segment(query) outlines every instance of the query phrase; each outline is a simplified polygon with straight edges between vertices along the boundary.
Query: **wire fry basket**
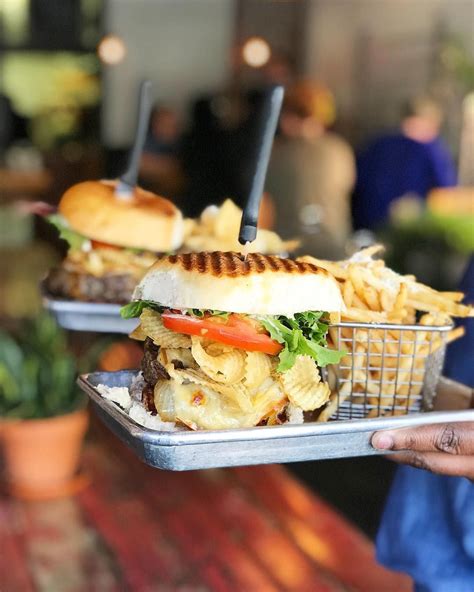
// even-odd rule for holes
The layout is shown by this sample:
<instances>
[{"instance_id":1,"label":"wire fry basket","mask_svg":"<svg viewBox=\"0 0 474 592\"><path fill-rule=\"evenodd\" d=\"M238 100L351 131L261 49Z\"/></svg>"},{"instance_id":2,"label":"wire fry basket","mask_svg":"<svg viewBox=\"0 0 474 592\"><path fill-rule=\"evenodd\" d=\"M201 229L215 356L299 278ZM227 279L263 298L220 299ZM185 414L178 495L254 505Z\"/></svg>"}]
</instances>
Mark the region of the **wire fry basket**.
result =
<instances>
[{"instance_id":1,"label":"wire fry basket","mask_svg":"<svg viewBox=\"0 0 474 592\"><path fill-rule=\"evenodd\" d=\"M444 362L448 333L453 328L451 324L443 326L391 324L371 324L356 322L342 322L331 326L329 330L330 344L339 349L345 350L347 354L338 365L334 366L328 370L328 379L332 389L332 397L320 416L320 420L340 420L370 418L410 414L431 409Z\"/></svg>"}]
</instances>

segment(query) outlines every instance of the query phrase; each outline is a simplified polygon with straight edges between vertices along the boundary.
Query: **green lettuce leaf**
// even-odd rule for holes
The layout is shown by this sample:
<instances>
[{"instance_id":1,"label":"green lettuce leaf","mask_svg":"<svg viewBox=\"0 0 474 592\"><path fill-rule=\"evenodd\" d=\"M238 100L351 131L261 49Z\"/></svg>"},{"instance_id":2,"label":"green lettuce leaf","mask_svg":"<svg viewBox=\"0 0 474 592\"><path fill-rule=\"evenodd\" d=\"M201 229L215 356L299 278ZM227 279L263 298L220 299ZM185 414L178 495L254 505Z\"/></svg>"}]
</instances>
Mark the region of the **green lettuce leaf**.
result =
<instances>
[{"instance_id":1,"label":"green lettuce leaf","mask_svg":"<svg viewBox=\"0 0 474 592\"><path fill-rule=\"evenodd\" d=\"M70 248L80 250L86 241L90 240L71 229L64 218L59 214L51 214L46 217L47 221L55 226L59 233L59 237L64 240L68 243Z\"/></svg>"},{"instance_id":2,"label":"green lettuce leaf","mask_svg":"<svg viewBox=\"0 0 474 592\"><path fill-rule=\"evenodd\" d=\"M121 307L120 312L122 318L127 319L136 318L140 316L145 308L150 308L158 312L162 312L165 308L152 301L146 300L136 300L138 301L133 301Z\"/></svg>"},{"instance_id":3,"label":"green lettuce leaf","mask_svg":"<svg viewBox=\"0 0 474 592\"><path fill-rule=\"evenodd\" d=\"M282 316L270 316L258 317L260 321L273 339L285 346L279 355L280 362L278 368L278 372L285 372L293 366L298 355L310 355L321 368L329 364L337 364L347 352L343 351L333 350L327 347L326 337L329 325L320 319L325 315L323 311L309 311L295 314L293 318Z\"/></svg>"}]
</instances>

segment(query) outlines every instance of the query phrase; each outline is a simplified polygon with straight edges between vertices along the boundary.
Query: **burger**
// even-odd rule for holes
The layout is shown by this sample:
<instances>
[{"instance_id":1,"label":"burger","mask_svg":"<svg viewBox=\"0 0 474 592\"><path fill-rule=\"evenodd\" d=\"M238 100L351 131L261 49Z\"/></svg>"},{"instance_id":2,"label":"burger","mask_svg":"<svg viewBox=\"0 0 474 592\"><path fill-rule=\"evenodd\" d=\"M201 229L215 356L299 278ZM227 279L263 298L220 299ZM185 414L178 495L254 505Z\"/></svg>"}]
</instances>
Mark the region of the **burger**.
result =
<instances>
[{"instance_id":1,"label":"burger","mask_svg":"<svg viewBox=\"0 0 474 592\"><path fill-rule=\"evenodd\" d=\"M69 248L67 256L59 267L52 270L46 280L46 289L52 296L83 301L124 303L130 300L134 288L148 267L152 265L158 254L174 251L181 246L183 239L183 221L181 213L170 201L137 187L130 197L125 198L115 195L116 181L87 181L75 185L68 189L60 201L57 212L49 216L48 220L58 228L61 237L68 242Z\"/></svg>"},{"instance_id":2,"label":"burger","mask_svg":"<svg viewBox=\"0 0 474 592\"><path fill-rule=\"evenodd\" d=\"M326 338L330 313L339 313L345 308L338 284L329 273L313 264L253 253L245 257L235 252L201 252L162 256L147 272L135 289L132 302L122 308L122 316L128 318L139 317L140 323L130 337L144 341L142 368L141 401L147 410L162 420L195 429L224 429L302 421L304 413L322 408L330 398L330 389L320 370L330 364L337 364L345 353L328 348Z\"/></svg>"}]
</instances>

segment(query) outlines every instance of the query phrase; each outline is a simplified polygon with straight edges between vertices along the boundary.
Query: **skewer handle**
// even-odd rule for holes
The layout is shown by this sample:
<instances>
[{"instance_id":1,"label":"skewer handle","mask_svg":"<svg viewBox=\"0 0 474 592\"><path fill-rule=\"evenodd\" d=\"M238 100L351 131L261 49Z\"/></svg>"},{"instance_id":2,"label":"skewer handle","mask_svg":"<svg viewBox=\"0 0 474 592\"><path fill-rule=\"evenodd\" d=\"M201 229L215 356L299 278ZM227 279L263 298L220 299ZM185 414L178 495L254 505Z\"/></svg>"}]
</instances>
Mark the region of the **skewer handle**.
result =
<instances>
[{"instance_id":1,"label":"skewer handle","mask_svg":"<svg viewBox=\"0 0 474 592\"><path fill-rule=\"evenodd\" d=\"M140 160L147 134L152 104L152 93L151 95L152 84L150 80L145 80L140 85L138 110L136 131L134 144L130 153L127 170L120 178L121 185L127 185L132 192L137 183L139 166Z\"/></svg>"},{"instance_id":2,"label":"skewer handle","mask_svg":"<svg viewBox=\"0 0 474 592\"><path fill-rule=\"evenodd\" d=\"M273 142L277 127L284 95L284 87L279 85L269 88L264 97L258 124L257 143L258 141L255 163L252 173L252 181L250 191L243 212L239 235L239 243L244 244L254 241L257 235L258 216Z\"/></svg>"}]
</instances>

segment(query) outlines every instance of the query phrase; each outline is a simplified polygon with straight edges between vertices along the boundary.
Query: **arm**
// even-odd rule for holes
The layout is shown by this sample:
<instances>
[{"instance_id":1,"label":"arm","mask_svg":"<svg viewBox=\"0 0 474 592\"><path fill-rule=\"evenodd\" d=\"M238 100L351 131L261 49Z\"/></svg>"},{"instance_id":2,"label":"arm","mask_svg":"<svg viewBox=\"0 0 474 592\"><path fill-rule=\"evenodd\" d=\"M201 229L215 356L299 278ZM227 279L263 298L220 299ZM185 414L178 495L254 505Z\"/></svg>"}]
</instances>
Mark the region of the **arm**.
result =
<instances>
[{"instance_id":1,"label":"arm","mask_svg":"<svg viewBox=\"0 0 474 592\"><path fill-rule=\"evenodd\" d=\"M390 456L391 459L436 473L455 476L464 476L474 481L474 422L463 422L421 426L411 428L395 430L386 430L375 433L372 438L372 446L378 449L400 451ZM461 409L473 408L474 391L468 387L447 379L442 379L436 400L436 410Z\"/></svg>"}]
</instances>

